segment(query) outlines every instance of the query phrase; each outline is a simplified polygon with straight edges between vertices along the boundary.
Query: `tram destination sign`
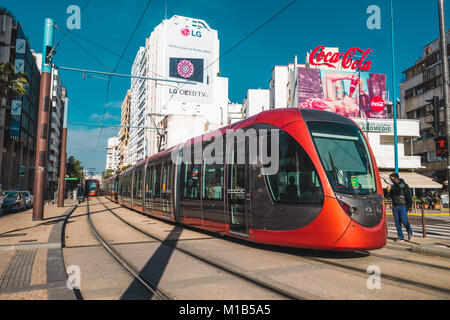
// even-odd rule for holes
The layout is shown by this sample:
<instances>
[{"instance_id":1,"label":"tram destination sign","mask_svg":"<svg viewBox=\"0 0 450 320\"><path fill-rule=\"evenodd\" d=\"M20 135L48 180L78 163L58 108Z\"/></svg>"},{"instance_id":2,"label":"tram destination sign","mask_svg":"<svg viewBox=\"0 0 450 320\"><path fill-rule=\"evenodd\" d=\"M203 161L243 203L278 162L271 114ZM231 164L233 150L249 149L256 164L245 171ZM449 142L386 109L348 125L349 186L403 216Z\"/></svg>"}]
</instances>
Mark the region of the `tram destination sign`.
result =
<instances>
[{"instance_id":1,"label":"tram destination sign","mask_svg":"<svg viewBox=\"0 0 450 320\"><path fill-rule=\"evenodd\" d=\"M393 133L393 123L389 122L371 121L373 120L365 119L352 119L361 127L362 131L367 132L389 133Z\"/></svg>"}]
</instances>

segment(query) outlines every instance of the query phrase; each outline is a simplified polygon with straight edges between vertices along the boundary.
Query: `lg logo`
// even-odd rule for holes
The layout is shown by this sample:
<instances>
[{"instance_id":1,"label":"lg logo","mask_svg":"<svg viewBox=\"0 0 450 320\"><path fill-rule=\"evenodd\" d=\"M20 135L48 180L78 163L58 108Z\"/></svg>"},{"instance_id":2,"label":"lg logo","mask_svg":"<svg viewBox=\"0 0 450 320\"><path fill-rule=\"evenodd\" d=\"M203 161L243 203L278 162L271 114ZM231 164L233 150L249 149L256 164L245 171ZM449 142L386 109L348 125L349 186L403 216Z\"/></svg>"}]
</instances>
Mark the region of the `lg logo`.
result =
<instances>
[{"instance_id":1,"label":"lg logo","mask_svg":"<svg viewBox=\"0 0 450 320\"><path fill-rule=\"evenodd\" d=\"M191 30L187 28L183 28L182 30L181 28L181 34L186 37L190 36L191 34L191 36L201 38L202 36L201 32L200 31L196 31L196 33L193 29L191 32Z\"/></svg>"}]
</instances>

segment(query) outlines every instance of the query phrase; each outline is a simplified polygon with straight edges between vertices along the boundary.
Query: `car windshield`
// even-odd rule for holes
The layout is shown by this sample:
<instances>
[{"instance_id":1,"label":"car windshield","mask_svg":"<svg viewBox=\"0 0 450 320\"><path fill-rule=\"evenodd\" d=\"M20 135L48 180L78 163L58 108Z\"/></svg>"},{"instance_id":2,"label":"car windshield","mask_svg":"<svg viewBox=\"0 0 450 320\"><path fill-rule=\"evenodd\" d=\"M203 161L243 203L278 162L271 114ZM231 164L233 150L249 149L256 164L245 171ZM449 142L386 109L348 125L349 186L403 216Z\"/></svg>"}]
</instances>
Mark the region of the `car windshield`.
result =
<instances>
[{"instance_id":1,"label":"car windshield","mask_svg":"<svg viewBox=\"0 0 450 320\"><path fill-rule=\"evenodd\" d=\"M6 198L9 199L14 199L18 197L18 193L16 192L7 192L5 195Z\"/></svg>"},{"instance_id":2,"label":"car windshield","mask_svg":"<svg viewBox=\"0 0 450 320\"><path fill-rule=\"evenodd\" d=\"M367 195L376 192L376 185L373 167L368 147L361 131L355 126L329 122L310 122L308 125L322 163L332 186L334 191L338 193L357 195Z\"/></svg>"}]
</instances>

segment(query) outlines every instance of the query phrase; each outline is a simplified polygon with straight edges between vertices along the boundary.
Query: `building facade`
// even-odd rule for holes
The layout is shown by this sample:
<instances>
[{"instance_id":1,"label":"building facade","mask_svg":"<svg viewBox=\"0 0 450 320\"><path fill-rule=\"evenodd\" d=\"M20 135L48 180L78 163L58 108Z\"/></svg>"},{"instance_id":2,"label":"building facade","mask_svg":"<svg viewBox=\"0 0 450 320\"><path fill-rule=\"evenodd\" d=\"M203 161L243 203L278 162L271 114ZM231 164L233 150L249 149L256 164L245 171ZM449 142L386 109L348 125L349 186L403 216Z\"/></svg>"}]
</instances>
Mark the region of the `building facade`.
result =
<instances>
[{"instance_id":1,"label":"building facade","mask_svg":"<svg viewBox=\"0 0 450 320\"><path fill-rule=\"evenodd\" d=\"M148 154L148 142L145 128L138 128L148 126L147 118L149 99L151 98L148 94L148 81L140 78L132 78L131 82L130 111L130 120L129 143L129 155L130 163L134 164L145 158ZM132 67L132 76L145 77L148 75L148 53L144 47L140 47Z\"/></svg>"},{"instance_id":2,"label":"building facade","mask_svg":"<svg viewBox=\"0 0 450 320\"><path fill-rule=\"evenodd\" d=\"M178 16L174 16L157 25L146 42L145 47L141 47L138 52L132 68L132 75L143 76L174 81L170 82L136 79L131 80L130 137L130 163L134 164L142 159L193 137L197 136L226 124L227 120L228 96L228 79L220 77L219 62L219 41L217 31L210 28L208 24L202 20ZM171 134L167 128L172 127L177 123L177 130L184 134Z\"/></svg>"},{"instance_id":3,"label":"building facade","mask_svg":"<svg viewBox=\"0 0 450 320\"><path fill-rule=\"evenodd\" d=\"M128 90L125 97L121 107L121 128L119 134L119 146L120 162L119 169L121 170L130 164L129 153L130 125L130 117L131 95L131 90Z\"/></svg>"},{"instance_id":4,"label":"building facade","mask_svg":"<svg viewBox=\"0 0 450 320\"><path fill-rule=\"evenodd\" d=\"M421 157L423 167L420 172L442 183L447 180L447 159L441 157L436 154L436 144L435 139L445 134L445 115L443 99L442 62L440 50L439 40L435 40L423 48L422 57L409 68L403 72L405 75L405 80L400 84L401 92L401 103L400 114L402 118L409 119L417 119L420 123L420 135L408 142L408 146L407 153L413 155ZM447 44L450 40L450 35L448 32L446 36Z\"/></svg>"},{"instance_id":5,"label":"building facade","mask_svg":"<svg viewBox=\"0 0 450 320\"><path fill-rule=\"evenodd\" d=\"M22 97L1 97L0 120L0 182L4 190L11 189L33 190L34 170L38 107L39 103L40 75L35 58L21 25L8 13L3 10L0 14L0 63L12 63L15 67L15 72L23 72L26 76L28 82L27 93Z\"/></svg>"},{"instance_id":6,"label":"building facade","mask_svg":"<svg viewBox=\"0 0 450 320\"><path fill-rule=\"evenodd\" d=\"M247 118L257 114L264 111L269 110L270 106L270 90L264 89L249 89L246 96L243 101L242 108L242 114L243 118Z\"/></svg>"},{"instance_id":7,"label":"building facade","mask_svg":"<svg viewBox=\"0 0 450 320\"><path fill-rule=\"evenodd\" d=\"M120 163L119 137L112 137L108 139L107 155L106 160L106 169L104 170L112 170L116 171L119 169Z\"/></svg>"}]
</instances>

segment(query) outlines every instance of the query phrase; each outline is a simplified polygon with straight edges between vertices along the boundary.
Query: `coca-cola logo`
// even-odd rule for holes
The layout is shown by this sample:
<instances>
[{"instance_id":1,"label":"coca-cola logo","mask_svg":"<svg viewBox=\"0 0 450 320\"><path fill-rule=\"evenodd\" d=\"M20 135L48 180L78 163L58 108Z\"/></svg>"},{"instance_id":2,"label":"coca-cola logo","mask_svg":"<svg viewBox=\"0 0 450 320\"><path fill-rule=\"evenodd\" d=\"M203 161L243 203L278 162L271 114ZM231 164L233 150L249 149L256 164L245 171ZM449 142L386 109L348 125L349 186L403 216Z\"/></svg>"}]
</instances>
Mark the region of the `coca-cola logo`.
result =
<instances>
[{"instance_id":1,"label":"coca-cola logo","mask_svg":"<svg viewBox=\"0 0 450 320\"><path fill-rule=\"evenodd\" d=\"M309 61L311 65L320 66L327 66L331 68L337 68L339 61L343 60L341 64L344 69L358 70L361 71L369 71L371 68L372 61L367 60L368 55L374 51L371 49L367 49L364 51L359 48L353 48L349 49L346 53L334 52L325 52L325 46L319 46L312 51L309 57ZM358 58L354 58L358 52Z\"/></svg>"},{"instance_id":2,"label":"coca-cola logo","mask_svg":"<svg viewBox=\"0 0 450 320\"><path fill-rule=\"evenodd\" d=\"M377 96L376 96L372 98L370 105L373 111L377 113L382 112L385 108L385 103L381 97Z\"/></svg>"}]
</instances>

